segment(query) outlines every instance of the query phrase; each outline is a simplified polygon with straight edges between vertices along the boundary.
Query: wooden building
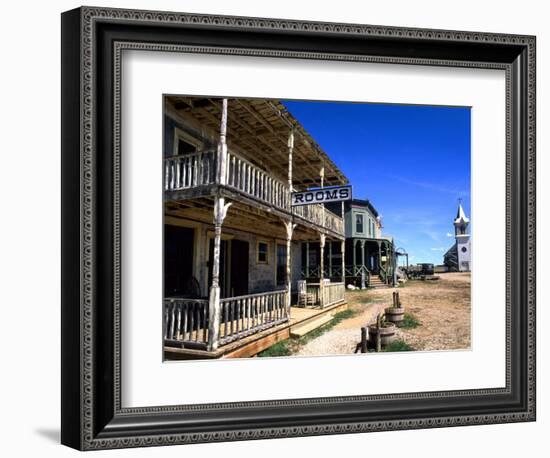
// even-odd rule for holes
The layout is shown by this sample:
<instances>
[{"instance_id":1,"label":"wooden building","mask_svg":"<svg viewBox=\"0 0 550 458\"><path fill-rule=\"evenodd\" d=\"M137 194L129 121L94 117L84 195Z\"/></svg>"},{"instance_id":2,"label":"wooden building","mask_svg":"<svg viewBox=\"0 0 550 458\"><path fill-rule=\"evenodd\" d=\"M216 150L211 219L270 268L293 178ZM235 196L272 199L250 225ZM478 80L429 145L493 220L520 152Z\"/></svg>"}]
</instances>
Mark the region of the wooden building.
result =
<instances>
[{"instance_id":1,"label":"wooden building","mask_svg":"<svg viewBox=\"0 0 550 458\"><path fill-rule=\"evenodd\" d=\"M377 211L369 200L354 199L345 203L346 267L346 280L362 288L369 286L374 287L388 285L392 285L394 280L393 275L395 267L395 252L393 238L382 234L382 228L381 219Z\"/></svg>"},{"instance_id":2,"label":"wooden building","mask_svg":"<svg viewBox=\"0 0 550 458\"><path fill-rule=\"evenodd\" d=\"M169 96L165 98L164 129L164 309L165 357L170 358L238 356L251 355L292 332L292 326L311 326L314 318L344 304L343 258L340 254L340 276L324 277L324 245L336 246L342 254L345 249L344 223L341 212L333 212L321 205L290 206L290 192L307 188L347 184L348 180L313 139L279 101L259 99L231 99ZM302 247L303 242L314 242L319 246L318 271L315 281L303 282ZM295 309L302 295L308 295L311 312ZM255 343L249 351L242 349L251 342Z\"/></svg>"}]
</instances>

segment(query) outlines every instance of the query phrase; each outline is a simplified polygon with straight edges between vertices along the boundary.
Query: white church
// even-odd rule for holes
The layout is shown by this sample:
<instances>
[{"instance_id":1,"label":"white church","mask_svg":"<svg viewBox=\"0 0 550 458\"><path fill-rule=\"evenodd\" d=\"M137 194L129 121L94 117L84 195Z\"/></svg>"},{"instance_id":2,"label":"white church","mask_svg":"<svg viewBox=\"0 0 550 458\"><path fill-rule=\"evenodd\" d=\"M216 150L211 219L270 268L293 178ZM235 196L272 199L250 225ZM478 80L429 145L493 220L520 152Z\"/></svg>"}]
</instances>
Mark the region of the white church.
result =
<instances>
[{"instance_id":1,"label":"white church","mask_svg":"<svg viewBox=\"0 0 550 458\"><path fill-rule=\"evenodd\" d=\"M471 238L468 232L469 218L466 216L460 201L459 202L456 218L454 219L455 235L455 244L444 254L444 264L448 267L449 271L462 271L466 272L471 270L471 249L470 242Z\"/></svg>"}]
</instances>

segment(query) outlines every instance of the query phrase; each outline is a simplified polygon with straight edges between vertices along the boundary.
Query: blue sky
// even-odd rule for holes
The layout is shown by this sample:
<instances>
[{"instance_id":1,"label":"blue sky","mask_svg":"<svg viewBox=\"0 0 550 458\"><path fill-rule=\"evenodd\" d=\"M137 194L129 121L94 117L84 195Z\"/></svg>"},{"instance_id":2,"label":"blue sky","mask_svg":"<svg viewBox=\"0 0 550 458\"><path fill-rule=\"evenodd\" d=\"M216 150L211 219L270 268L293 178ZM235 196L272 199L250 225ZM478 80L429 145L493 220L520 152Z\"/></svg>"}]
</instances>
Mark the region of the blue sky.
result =
<instances>
[{"instance_id":1,"label":"blue sky","mask_svg":"<svg viewBox=\"0 0 550 458\"><path fill-rule=\"evenodd\" d=\"M290 112L306 129L350 180L355 198L368 198L382 216L383 234L393 235L397 246L408 251L410 263L428 262L441 265L444 253L454 242L452 221L455 217L459 197L466 212L470 217L470 109L465 107L451 107L321 102L282 101Z\"/></svg>"}]
</instances>

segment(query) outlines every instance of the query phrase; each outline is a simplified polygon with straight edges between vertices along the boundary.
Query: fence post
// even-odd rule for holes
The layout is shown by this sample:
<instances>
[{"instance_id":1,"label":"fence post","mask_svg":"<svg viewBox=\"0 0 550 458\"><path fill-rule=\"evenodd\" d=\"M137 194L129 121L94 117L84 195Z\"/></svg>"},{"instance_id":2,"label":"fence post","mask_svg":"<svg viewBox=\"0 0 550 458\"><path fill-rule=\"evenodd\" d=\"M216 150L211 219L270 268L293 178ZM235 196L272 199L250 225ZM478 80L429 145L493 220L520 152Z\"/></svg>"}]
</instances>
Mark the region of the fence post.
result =
<instances>
[{"instance_id":1,"label":"fence post","mask_svg":"<svg viewBox=\"0 0 550 458\"><path fill-rule=\"evenodd\" d=\"M367 353L368 330L368 328L369 327L365 326L361 328L361 353Z\"/></svg>"}]
</instances>

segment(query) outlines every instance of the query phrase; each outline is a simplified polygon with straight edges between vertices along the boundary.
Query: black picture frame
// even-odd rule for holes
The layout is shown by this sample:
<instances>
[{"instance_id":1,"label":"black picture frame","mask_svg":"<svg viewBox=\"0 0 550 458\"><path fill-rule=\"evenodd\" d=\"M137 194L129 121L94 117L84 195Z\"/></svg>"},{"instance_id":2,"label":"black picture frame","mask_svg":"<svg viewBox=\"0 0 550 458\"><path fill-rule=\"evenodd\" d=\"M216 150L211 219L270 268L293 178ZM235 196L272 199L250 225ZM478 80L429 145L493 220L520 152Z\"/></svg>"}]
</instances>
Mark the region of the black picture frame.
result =
<instances>
[{"instance_id":1,"label":"black picture frame","mask_svg":"<svg viewBox=\"0 0 550 458\"><path fill-rule=\"evenodd\" d=\"M528 421L535 421L535 37L528 36L237 17L83 7L62 13L62 444L82 450L389 430ZM290 400L272 400L213 405L122 408L120 401L120 222L119 153L115 138L120 116L116 102L120 89L116 71L121 49L180 50L184 47L222 54L349 60L476 68L498 68L506 71L507 120L506 309L507 382L505 388Z\"/></svg>"}]
</instances>

